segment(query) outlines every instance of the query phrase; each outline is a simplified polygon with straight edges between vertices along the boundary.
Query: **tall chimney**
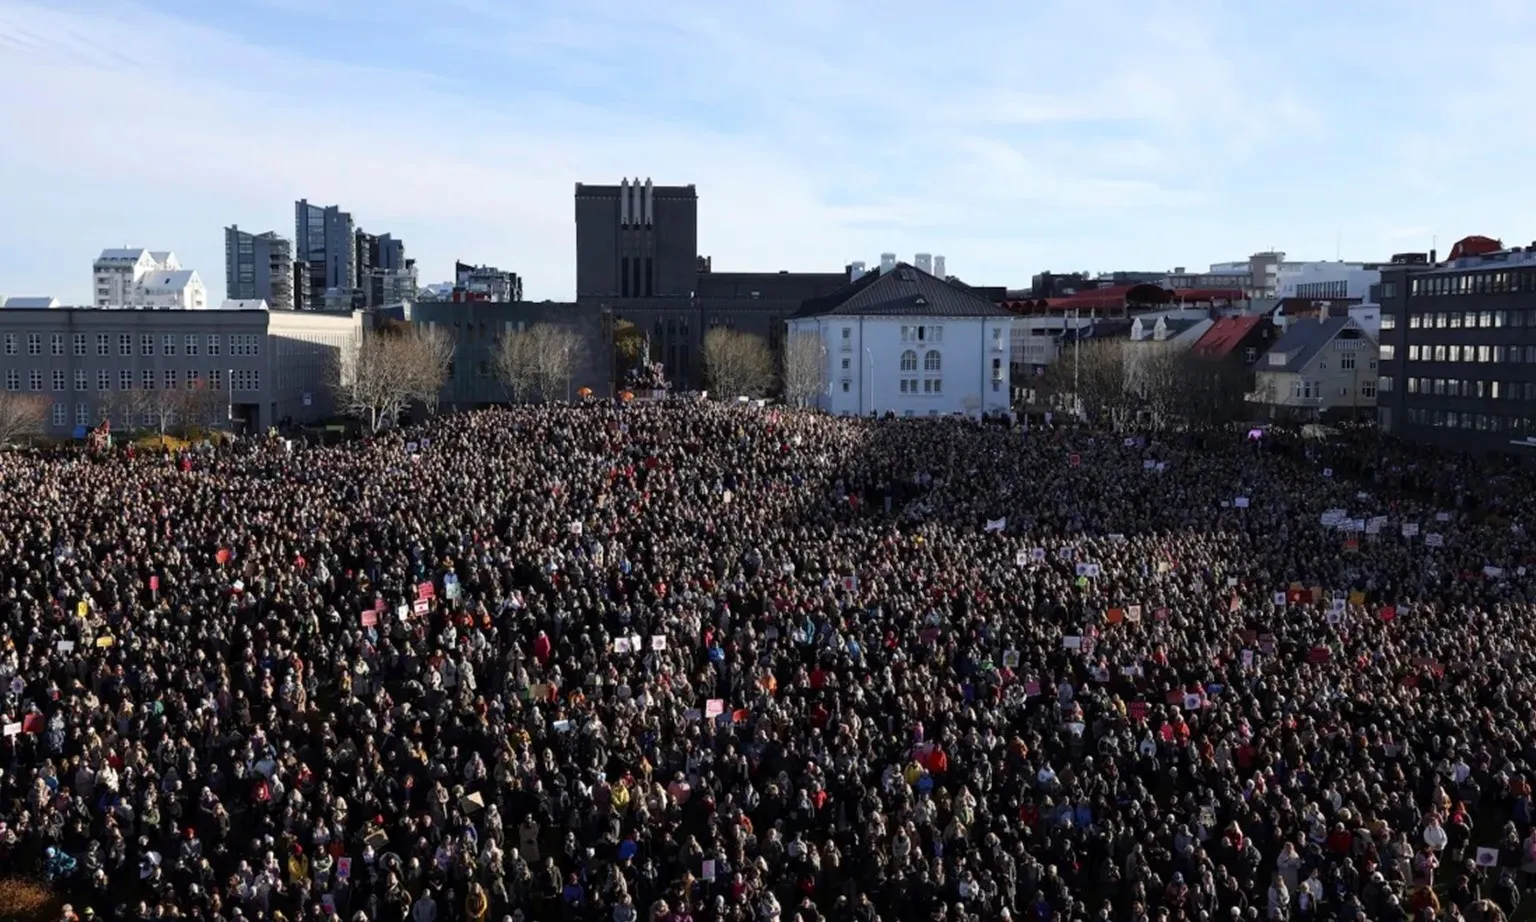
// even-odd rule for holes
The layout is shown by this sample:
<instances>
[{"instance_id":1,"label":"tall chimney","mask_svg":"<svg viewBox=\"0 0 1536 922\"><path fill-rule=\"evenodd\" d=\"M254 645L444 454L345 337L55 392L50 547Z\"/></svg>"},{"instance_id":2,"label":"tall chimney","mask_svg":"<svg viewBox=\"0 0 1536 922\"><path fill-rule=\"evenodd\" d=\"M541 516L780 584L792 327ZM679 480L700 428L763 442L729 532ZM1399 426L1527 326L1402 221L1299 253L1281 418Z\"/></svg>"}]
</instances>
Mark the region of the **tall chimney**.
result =
<instances>
[{"instance_id":1,"label":"tall chimney","mask_svg":"<svg viewBox=\"0 0 1536 922\"><path fill-rule=\"evenodd\" d=\"M849 268L850 282L854 282L858 280L866 274L866 264L862 261L855 261L850 264Z\"/></svg>"},{"instance_id":2,"label":"tall chimney","mask_svg":"<svg viewBox=\"0 0 1536 922\"><path fill-rule=\"evenodd\" d=\"M633 196L632 211L633 223L637 226L642 225L644 220L644 191L640 179L636 176L631 185L631 192Z\"/></svg>"},{"instance_id":3,"label":"tall chimney","mask_svg":"<svg viewBox=\"0 0 1536 922\"><path fill-rule=\"evenodd\" d=\"M914 260L914 267L926 273L932 274L932 258L931 254L925 253L916 253Z\"/></svg>"},{"instance_id":4,"label":"tall chimney","mask_svg":"<svg viewBox=\"0 0 1536 922\"><path fill-rule=\"evenodd\" d=\"M627 178L621 181L620 192L621 218L621 226L629 226L631 222L630 215L630 192Z\"/></svg>"},{"instance_id":5,"label":"tall chimney","mask_svg":"<svg viewBox=\"0 0 1536 922\"><path fill-rule=\"evenodd\" d=\"M644 223L647 227L652 226L654 222L653 191L653 186L651 178L646 178L643 192L644 196Z\"/></svg>"},{"instance_id":6,"label":"tall chimney","mask_svg":"<svg viewBox=\"0 0 1536 922\"><path fill-rule=\"evenodd\" d=\"M880 260L880 271L882 274L890 272L896 267L896 253L882 253Z\"/></svg>"},{"instance_id":7,"label":"tall chimney","mask_svg":"<svg viewBox=\"0 0 1536 922\"><path fill-rule=\"evenodd\" d=\"M933 257L933 267L932 274L941 279L947 279L945 257L942 255L937 255Z\"/></svg>"}]
</instances>

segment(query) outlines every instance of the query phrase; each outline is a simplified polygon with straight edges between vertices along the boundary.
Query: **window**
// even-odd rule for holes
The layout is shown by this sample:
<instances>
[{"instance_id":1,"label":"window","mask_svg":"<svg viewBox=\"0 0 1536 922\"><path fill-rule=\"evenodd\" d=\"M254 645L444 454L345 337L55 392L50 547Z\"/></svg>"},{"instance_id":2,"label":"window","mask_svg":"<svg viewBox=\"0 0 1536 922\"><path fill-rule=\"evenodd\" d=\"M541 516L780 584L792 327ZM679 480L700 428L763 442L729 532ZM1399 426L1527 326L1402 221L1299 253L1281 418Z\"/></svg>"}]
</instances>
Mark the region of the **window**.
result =
<instances>
[{"instance_id":1,"label":"window","mask_svg":"<svg viewBox=\"0 0 1536 922\"><path fill-rule=\"evenodd\" d=\"M107 391L111 389L111 378L110 371L101 368L97 373L97 391Z\"/></svg>"},{"instance_id":2,"label":"window","mask_svg":"<svg viewBox=\"0 0 1536 922\"><path fill-rule=\"evenodd\" d=\"M168 368L163 371L163 387L167 390L175 390L178 386L178 377L177 370Z\"/></svg>"},{"instance_id":3,"label":"window","mask_svg":"<svg viewBox=\"0 0 1536 922\"><path fill-rule=\"evenodd\" d=\"M80 427L89 426L91 422L90 407L89 403L77 403L75 409L75 425Z\"/></svg>"},{"instance_id":4,"label":"window","mask_svg":"<svg viewBox=\"0 0 1536 922\"><path fill-rule=\"evenodd\" d=\"M11 368L6 370L6 375L5 386L7 391L20 391L21 382L19 369Z\"/></svg>"},{"instance_id":5,"label":"window","mask_svg":"<svg viewBox=\"0 0 1536 922\"><path fill-rule=\"evenodd\" d=\"M119 390L126 391L131 390L133 386L133 382L132 371L128 369L123 369L119 371Z\"/></svg>"},{"instance_id":6,"label":"window","mask_svg":"<svg viewBox=\"0 0 1536 922\"><path fill-rule=\"evenodd\" d=\"M1252 364L1256 361L1258 353L1257 348L1253 346L1245 347L1244 354L1244 364Z\"/></svg>"},{"instance_id":7,"label":"window","mask_svg":"<svg viewBox=\"0 0 1536 922\"><path fill-rule=\"evenodd\" d=\"M37 333L30 333L28 336L28 355L35 356L41 355L41 335Z\"/></svg>"},{"instance_id":8,"label":"window","mask_svg":"<svg viewBox=\"0 0 1536 922\"><path fill-rule=\"evenodd\" d=\"M51 420L51 424L55 427L62 427L68 424L68 405L61 401L57 401L52 405Z\"/></svg>"},{"instance_id":9,"label":"window","mask_svg":"<svg viewBox=\"0 0 1536 922\"><path fill-rule=\"evenodd\" d=\"M164 334L162 338L162 355L172 356L176 354L176 336L173 334Z\"/></svg>"},{"instance_id":10,"label":"window","mask_svg":"<svg viewBox=\"0 0 1536 922\"><path fill-rule=\"evenodd\" d=\"M1477 355L1476 362L1485 363L1492 361L1492 347L1485 345L1481 345L1477 347Z\"/></svg>"},{"instance_id":11,"label":"window","mask_svg":"<svg viewBox=\"0 0 1536 922\"><path fill-rule=\"evenodd\" d=\"M1380 358L1384 361L1392 361L1395 357L1395 346L1391 344L1384 344L1380 346Z\"/></svg>"},{"instance_id":12,"label":"window","mask_svg":"<svg viewBox=\"0 0 1536 922\"><path fill-rule=\"evenodd\" d=\"M1390 376L1381 376L1378 381L1376 386L1376 390L1382 393L1390 393L1393 389L1393 378Z\"/></svg>"},{"instance_id":13,"label":"window","mask_svg":"<svg viewBox=\"0 0 1536 922\"><path fill-rule=\"evenodd\" d=\"M6 355L16 355L18 350L17 345L16 335L12 333L6 333L4 339L4 351Z\"/></svg>"},{"instance_id":14,"label":"window","mask_svg":"<svg viewBox=\"0 0 1536 922\"><path fill-rule=\"evenodd\" d=\"M189 369L185 375L185 385L187 390L196 390L201 383L201 372L195 369Z\"/></svg>"},{"instance_id":15,"label":"window","mask_svg":"<svg viewBox=\"0 0 1536 922\"><path fill-rule=\"evenodd\" d=\"M154 426L156 421L155 416L155 411L152 409L147 409L141 414L140 421L141 425L145 427Z\"/></svg>"},{"instance_id":16,"label":"window","mask_svg":"<svg viewBox=\"0 0 1536 922\"><path fill-rule=\"evenodd\" d=\"M915 372L917 369L918 356L916 350L906 350L902 352L900 360L900 370L904 372Z\"/></svg>"},{"instance_id":17,"label":"window","mask_svg":"<svg viewBox=\"0 0 1536 922\"><path fill-rule=\"evenodd\" d=\"M127 356L132 355L132 338L131 334L125 333L121 333L118 338L119 352L119 356Z\"/></svg>"},{"instance_id":18,"label":"window","mask_svg":"<svg viewBox=\"0 0 1536 922\"><path fill-rule=\"evenodd\" d=\"M841 388L843 393L850 393L851 382L847 379L843 379L841 382Z\"/></svg>"},{"instance_id":19,"label":"window","mask_svg":"<svg viewBox=\"0 0 1536 922\"><path fill-rule=\"evenodd\" d=\"M73 355L79 357L87 355L87 338L85 333L74 333L72 339L73 351Z\"/></svg>"},{"instance_id":20,"label":"window","mask_svg":"<svg viewBox=\"0 0 1536 922\"><path fill-rule=\"evenodd\" d=\"M32 369L29 373L29 391L38 392L43 390L43 376L40 369Z\"/></svg>"},{"instance_id":21,"label":"window","mask_svg":"<svg viewBox=\"0 0 1536 922\"><path fill-rule=\"evenodd\" d=\"M1350 352L1346 352L1341 355L1340 366L1341 370L1354 370L1356 367L1356 357L1354 353Z\"/></svg>"},{"instance_id":22,"label":"window","mask_svg":"<svg viewBox=\"0 0 1536 922\"><path fill-rule=\"evenodd\" d=\"M59 333L53 333L50 337L50 351L52 356L62 356L64 353L64 341L63 334Z\"/></svg>"},{"instance_id":23,"label":"window","mask_svg":"<svg viewBox=\"0 0 1536 922\"><path fill-rule=\"evenodd\" d=\"M207 339L207 354L210 356L219 356L221 345L219 334L208 334Z\"/></svg>"},{"instance_id":24,"label":"window","mask_svg":"<svg viewBox=\"0 0 1536 922\"><path fill-rule=\"evenodd\" d=\"M140 351L142 356L150 356L154 355L154 338L152 334L141 334L140 341Z\"/></svg>"},{"instance_id":25,"label":"window","mask_svg":"<svg viewBox=\"0 0 1536 922\"><path fill-rule=\"evenodd\" d=\"M841 370L848 371L851 366L851 360L845 357L841 359Z\"/></svg>"},{"instance_id":26,"label":"window","mask_svg":"<svg viewBox=\"0 0 1536 922\"><path fill-rule=\"evenodd\" d=\"M1447 361L1448 351L1446 345L1436 345L1433 350L1433 360L1439 362Z\"/></svg>"},{"instance_id":27,"label":"window","mask_svg":"<svg viewBox=\"0 0 1536 922\"><path fill-rule=\"evenodd\" d=\"M219 369L212 369L209 374L209 387L214 390L222 391L224 388L223 371Z\"/></svg>"},{"instance_id":28,"label":"window","mask_svg":"<svg viewBox=\"0 0 1536 922\"><path fill-rule=\"evenodd\" d=\"M924 393L936 394L941 393L942 379L923 379L923 385Z\"/></svg>"},{"instance_id":29,"label":"window","mask_svg":"<svg viewBox=\"0 0 1536 922\"><path fill-rule=\"evenodd\" d=\"M1383 330L1394 330L1396 327L1396 315L1391 313L1383 313L1380 319L1380 328Z\"/></svg>"},{"instance_id":30,"label":"window","mask_svg":"<svg viewBox=\"0 0 1536 922\"><path fill-rule=\"evenodd\" d=\"M842 351L851 351L852 347L851 343L852 327L841 327L841 347Z\"/></svg>"},{"instance_id":31,"label":"window","mask_svg":"<svg viewBox=\"0 0 1536 922\"><path fill-rule=\"evenodd\" d=\"M942 370L942 361L940 353L936 350L928 350L924 356L924 371L927 373L936 373Z\"/></svg>"},{"instance_id":32,"label":"window","mask_svg":"<svg viewBox=\"0 0 1536 922\"><path fill-rule=\"evenodd\" d=\"M992 330L992 347L994 351L1001 351L1003 347L1003 336L1004 330L1000 327L994 327Z\"/></svg>"},{"instance_id":33,"label":"window","mask_svg":"<svg viewBox=\"0 0 1536 922\"><path fill-rule=\"evenodd\" d=\"M901 378L899 384L899 389L900 393L905 394L909 392L909 379Z\"/></svg>"},{"instance_id":34,"label":"window","mask_svg":"<svg viewBox=\"0 0 1536 922\"><path fill-rule=\"evenodd\" d=\"M1415 377L1409 377L1407 380L1407 392L1410 394L1415 394L1419 393L1419 379ZM1384 387L1383 390L1390 390L1390 387Z\"/></svg>"},{"instance_id":35,"label":"window","mask_svg":"<svg viewBox=\"0 0 1536 922\"><path fill-rule=\"evenodd\" d=\"M155 381L153 369L143 369L141 373L141 388L146 391L155 389Z\"/></svg>"},{"instance_id":36,"label":"window","mask_svg":"<svg viewBox=\"0 0 1536 922\"><path fill-rule=\"evenodd\" d=\"M184 342L184 354L188 356L197 356L199 353L199 336L196 334L186 334Z\"/></svg>"},{"instance_id":37,"label":"window","mask_svg":"<svg viewBox=\"0 0 1536 922\"><path fill-rule=\"evenodd\" d=\"M110 355L110 335L105 333L98 333L96 336L96 354L99 356L106 356Z\"/></svg>"},{"instance_id":38,"label":"window","mask_svg":"<svg viewBox=\"0 0 1536 922\"><path fill-rule=\"evenodd\" d=\"M89 389L89 377L88 372L84 369L76 369L74 376L74 390L79 391L85 391Z\"/></svg>"}]
</instances>

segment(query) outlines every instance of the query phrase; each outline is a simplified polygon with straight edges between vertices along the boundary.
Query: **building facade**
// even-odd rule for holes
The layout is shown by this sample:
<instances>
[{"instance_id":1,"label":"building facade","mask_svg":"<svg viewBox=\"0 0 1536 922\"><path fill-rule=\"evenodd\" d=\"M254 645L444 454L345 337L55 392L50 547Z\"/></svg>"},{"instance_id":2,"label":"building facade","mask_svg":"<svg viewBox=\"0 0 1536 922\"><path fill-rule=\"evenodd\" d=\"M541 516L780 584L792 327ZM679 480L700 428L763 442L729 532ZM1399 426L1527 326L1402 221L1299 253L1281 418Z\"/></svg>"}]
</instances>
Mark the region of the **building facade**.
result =
<instances>
[{"instance_id":1,"label":"building facade","mask_svg":"<svg viewBox=\"0 0 1536 922\"><path fill-rule=\"evenodd\" d=\"M726 327L761 337L777 356L782 347L785 321L807 301L839 290L849 283L848 273L735 272L715 271L710 257L698 253L697 191L694 186L655 186L648 180L624 181L616 186L576 185L577 302L611 314L615 323L631 323L650 338L653 360L664 364L668 376L680 389L702 388L706 372L701 358L704 335L712 328Z\"/></svg>"},{"instance_id":2,"label":"building facade","mask_svg":"<svg viewBox=\"0 0 1536 922\"><path fill-rule=\"evenodd\" d=\"M335 292L354 292L359 288L356 258L355 224L350 213L341 211L339 206L318 206L301 199L295 205L295 238L296 256L306 264L308 272L308 300L295 306L312 309L324 308L328 292L332 294L332 304L336 298Z\"/></svg>"},{"instance_id":3,"label":"building facade","mask_svg":"<svg viewBox=\"0 0 1536 922\"><path fill-rule=\"evenodd\" d=\"M1302 420L1375 417L1378 397L1378 345L1351 316L1299 320L1290 324L1254 368L1254 390L1247 397L1259 413L1270 418Z\"/></svg>"},{"instance_id":4,"label":"building facade","mask_svg":"<svg viewBox=\"0 0 1536 922\"><path fill-rule=\"evenodd\" d=\"M573 390L588 386L596 396L612 396L613 350L611 334L612 316L589 304L555 302L468 302L436 301L403 304L403 320L446 333L456 346L441 398L442 405L466 410L509 401L509 393L498 372L496 358L499 340L508 333L523 332L542 323L566 327L576 332L582 344L571 383Z\"/></svg>"},{"instance_id":5,"label":"building facade","mask_svg":"<svg viewBox=\"0 0 1536 922\"><path fill-rule=\"evenodd\" d=\"M1376 298L1381 308L1382 361L1378 420L1382 428L1402 437L1467 450L1536 453L1536 246L1477 252L1467 256L1459 243L1451 259L1440 265L1392 267L1383 271Z\"/></svg>"},{"instance_id":6,"label":"building facade","mask_svg":"<svg viewBox=\"0 0 1536 922\"><path fill-rule=\"evenodd\" d=\"M146 307L158 309L205 309L208 303L206 289L196 271L184 270L171 251L152 251L142 248L104 249L93 264L93 305L99 308Z\"/></svg>"},{"instance_id":7,"label":"building facade","mask_svg":"<svg viewBox=\"0 0 1536 922\"><path fill-rule=\"evenodd\" d=\"M226 300L246 301L261 300L273 309L286 310L295 308L293 251L291 241L273 232L251 234L233 225L225 229L226 275Z\"/></svg>"},{"instance_id":8,"label":"building facade","mask_svg":"<svg viewBox=\"0 0 1536 922\"><path fill-rule=\"evenodd\" d=\"M0 388L45 396L53 401L47 430L50 435L66 436L110 418L117 429L157 427L166 414L184 413L193 405L186 393L208 393L208 399L198 403L200 421L225 426L232 416L237 429L254 432L285 421L306 422L336 414L327 381L339 352L361 331L362 313L328 314L252 310L152 311L61 308L55 310L0 312Z\"/></svg>"},{"instance_id":9,"label":"building facade","mask_svg":"<svg viewBox=\"0 0 1536 922\"><path fill-rule=\"evenodd\" d=\"M786 322L788 335L814 334L821 341L826 358L825 387L815 405L835 415L893 414L909 417L1002 412L1010 407L1009 330L1012 316L975 293L900 262L888 272L873 273L832 295L812 300Z\"/></svg>"}]
</instances>

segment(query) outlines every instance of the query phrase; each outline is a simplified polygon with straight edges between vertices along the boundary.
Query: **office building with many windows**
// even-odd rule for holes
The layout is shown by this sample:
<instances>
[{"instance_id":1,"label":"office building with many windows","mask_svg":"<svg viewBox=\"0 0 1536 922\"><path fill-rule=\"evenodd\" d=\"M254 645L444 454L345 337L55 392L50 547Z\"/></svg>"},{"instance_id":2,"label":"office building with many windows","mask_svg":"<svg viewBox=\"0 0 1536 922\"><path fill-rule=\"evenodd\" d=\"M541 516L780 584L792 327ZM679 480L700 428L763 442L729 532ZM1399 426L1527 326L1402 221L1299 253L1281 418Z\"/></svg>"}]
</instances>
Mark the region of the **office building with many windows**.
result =
<instances>
[{"instance_id":1,"label":"office building with many windows","mask_svg":"<svg viewBox=\"0 0 1536 922\"><path fill-rule=\"evenodd\" d=\"M332 304L343 299L349 303L359 287L356 256L355 224L351 214L340 210L339 206L325 206L313 205L302 199L295 203L295 256L308 267L308 281L307 286L308 298L296 307L317 309L326 306L328 295Z\"/></svg>"},{"instance_id":2,"label":"office building with many windows","mask_svg":"<svg viewBox=\"0 0 1536 922\"><path fill-rule=\"evenodd\" d=\"M226 229L226 299L237 301L264 301L272 309L287 310L295 307L293 287L294 279L292 245L290 241L274 232L252 234L233 225Z\"/></svg>"},{"instance_id":3,"label":"office building with many windows","mask_svg":"<svg viewBox=\"0 0 1536 922\"><path fill-rule=\"evenodd\" d=\"M1409 439L1480 451L1536 451L1536 246L1510 249L1486 238L1467 238L1454 248L1449 261L1436 265L1384 268L1376 297L1381 306L1381 372L1378 417L1383 429Z\"/></svg>"},{"instance_id":4,"label":"office building with many windows","mask_svg":"<svg viewBox=\"0 0 1536 922\"><path fill-rule=\"evenodd\" d=\"M255 432L285 421L306 422L336 415L328 383L341 351L361 333L363 314L254 310L177 311L58 308L34 311L0 311L0 388L47 397L52 401L47 434L66 437L109 418L115 429L158 428L161 420L196 409L197 422L225 427L232 419L236 430Z\"/></svg>"}]
</instances>

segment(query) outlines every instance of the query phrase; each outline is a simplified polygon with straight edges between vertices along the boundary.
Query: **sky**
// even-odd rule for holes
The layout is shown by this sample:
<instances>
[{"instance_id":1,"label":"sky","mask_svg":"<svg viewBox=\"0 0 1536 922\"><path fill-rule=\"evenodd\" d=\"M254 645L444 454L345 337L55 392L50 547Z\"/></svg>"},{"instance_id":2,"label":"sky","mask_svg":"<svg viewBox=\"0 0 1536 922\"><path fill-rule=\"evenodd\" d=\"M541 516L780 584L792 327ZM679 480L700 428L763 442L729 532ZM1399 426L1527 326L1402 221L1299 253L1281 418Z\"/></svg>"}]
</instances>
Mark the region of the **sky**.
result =
<instances>
[{"instance_id":1,"label":"sky","mask_svg":"<svg viewBox=\"0 0 1536 922\"><path fill-rule=\"evenodd\" d=\"M1493 0L1466 9L1414 0L1262 4L1244 0L926 0L785 0L752 6L708 0L0 0L0 293L88 301L91 262L103 247L170 249L223 297L223 226L293 235L293 200L342 205L366 231L401 236L425 283L449 278L456 258L520 272L530 300L574 297L574 185L638 177L698 187L700 248L718 270L833 271L884 252L945 254L949 271L974 284L1025 287L1037 271L1163 270L1233 260L1273 247L1297 259L1375 260L1480 233L1520 246L1536 239L1536 190L1528 159L1536 134L1521 98L1536 76L1536 3Z\"/></svg>"}]
</instances>

